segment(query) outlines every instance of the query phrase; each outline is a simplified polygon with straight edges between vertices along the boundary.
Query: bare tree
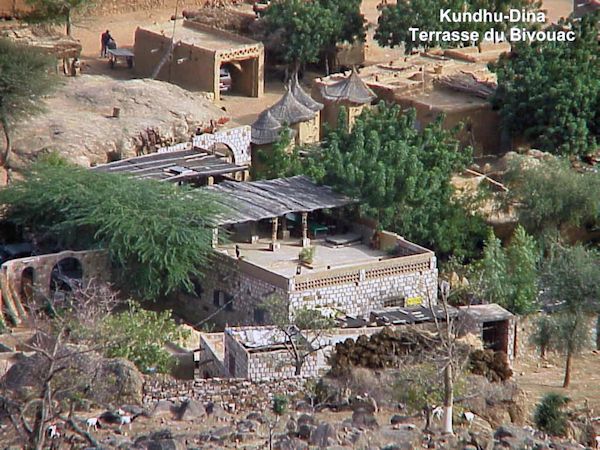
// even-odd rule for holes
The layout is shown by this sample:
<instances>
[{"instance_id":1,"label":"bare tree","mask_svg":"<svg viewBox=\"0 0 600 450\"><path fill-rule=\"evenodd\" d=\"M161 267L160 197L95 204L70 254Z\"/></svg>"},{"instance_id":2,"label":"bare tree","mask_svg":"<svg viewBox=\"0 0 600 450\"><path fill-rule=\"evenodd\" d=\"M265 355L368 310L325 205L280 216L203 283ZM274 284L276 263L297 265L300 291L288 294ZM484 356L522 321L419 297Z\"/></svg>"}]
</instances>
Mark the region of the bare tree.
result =
<instances>
[{"instance_id":1,"label":"bare tree","mask_svg":"<svg viewBox=\"0 0 600 450\"><path fill-rule=\"evenodd\" d=\"M281 336L274 336L274 340L280 341L291 357L294 363L296 377L300 376L304 364L310 356L328 346L324 338L334 325L334 320L321 314L318 310L305 308L297 310L290 314L289 305L280 296L272 295L265 300L262 305L268 313L273 324Z\"/></svg>"},{"instance_id":2,"label":"bare tree","mask_svg":"<svg viewBox=\"0 0 600 450\"><path fill-rule=\"evenodd\" d=\"M39 450L46 448L47 431L50 424L62 423L64 427L85 439L91 446L99 445L90 433L81 429L73 418L73 396L86 392L100 370L99 363L80 364L85 354L101 350L101 346L77 345L84 336L81 330L94 329L104 315L110 312L118 303L117 296L108 285L90 282L76 289L67 296L67 300L58 309L51 299L46 299L47 304L30 301L28 305L28 327L36 332L31 342L22 344L33 354L29 358L26 375L34 390L34 395L24 404L17 394L11 395L11 389L3 389L4 394L0 396L0 409L10 420L25 447ZM66 411L64 404L71 405ZM53 317L48 316L49 309ZM5 379L5 384L12 382Z\"/></svg>"}]
</instances>

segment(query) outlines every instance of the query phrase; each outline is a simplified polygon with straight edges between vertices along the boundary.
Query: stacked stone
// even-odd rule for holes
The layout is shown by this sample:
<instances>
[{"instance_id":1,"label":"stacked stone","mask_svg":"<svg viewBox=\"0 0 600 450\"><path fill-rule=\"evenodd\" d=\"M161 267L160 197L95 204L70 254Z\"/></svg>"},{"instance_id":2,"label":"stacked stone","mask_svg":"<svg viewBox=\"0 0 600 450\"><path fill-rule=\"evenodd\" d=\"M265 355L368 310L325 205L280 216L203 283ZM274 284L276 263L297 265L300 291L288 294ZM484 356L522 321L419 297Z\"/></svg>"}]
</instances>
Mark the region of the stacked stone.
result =
<instances>
[{"instance_id":1,"label":"stacked stone","mask_svg":"<svg viewBox=\"0 0 600 450\"><path fill-rule=\"evenodd\" d=\"M236 379L213 379L186 381L158 376L147 377L144 389L144 403L150 405L160 400L167 400L175 402L193 399L203 402L212 402L223 407L228 410L247 411L265 410L271 407L273 396L278 395L292 397L303 390L304 380L299 379L258 382Z\"/></svg>"}]
</instances>

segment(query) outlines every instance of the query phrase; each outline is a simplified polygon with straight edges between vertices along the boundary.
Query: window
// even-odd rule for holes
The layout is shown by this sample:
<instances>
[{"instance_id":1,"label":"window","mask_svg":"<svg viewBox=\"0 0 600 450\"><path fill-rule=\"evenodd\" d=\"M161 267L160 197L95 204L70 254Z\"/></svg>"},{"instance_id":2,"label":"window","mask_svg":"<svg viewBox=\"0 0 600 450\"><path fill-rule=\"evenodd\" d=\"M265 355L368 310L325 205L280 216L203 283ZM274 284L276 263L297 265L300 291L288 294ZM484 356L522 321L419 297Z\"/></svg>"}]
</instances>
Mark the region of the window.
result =
<instances>
[{"instance_id":1,"label":"window","mask_svg":"<svg viewBox=\"0 0 600 450\"><path fill-rule=\"evenodd\" d=\"M385 299L384 300L384 307L397 307L404 306L404 297L399 296L397 297L393 297Z\"/></svg>"},{"instance_id":2,"label":"window","mask_svg":"<svg viewBox=\"0 0 600 450\"><path fill-rule=\"evenodd\" d=\"M215 307L220 307L221 305L221 291L217 290L214 290L213 293L213 303Z\"/></svg>"},{"instance_id":3,"label":"window","mask_svg":"<svg viewBox=\"0 0 600 450\"><path fill-rule=\"evenodd\" d=\"M234 310L234 305L233 296L225 293L224 298L225 310L229 312L235 311Z\"/></svg>"},{"instance_id":4,"label":"window","mask_svg":"<svg viewBox=\"0 0 600 450\"><path fill-rule=\"evenodd\" d=\"M193 285L193 292L196 297L201 298L204 291L202 286L200 282L198 280L194 280L192 281Z\"/></svg>"},{"instance_id":5,"label":"window","mask_svg":"<svg viewBox=\"0 0 600 450\"><path fill-rule=\"evenodd\" d=\"M255 308L254 311L254 322L259 325L261 325L265 324L265 310L261 308Z\"/></svg>"}]
</instances>

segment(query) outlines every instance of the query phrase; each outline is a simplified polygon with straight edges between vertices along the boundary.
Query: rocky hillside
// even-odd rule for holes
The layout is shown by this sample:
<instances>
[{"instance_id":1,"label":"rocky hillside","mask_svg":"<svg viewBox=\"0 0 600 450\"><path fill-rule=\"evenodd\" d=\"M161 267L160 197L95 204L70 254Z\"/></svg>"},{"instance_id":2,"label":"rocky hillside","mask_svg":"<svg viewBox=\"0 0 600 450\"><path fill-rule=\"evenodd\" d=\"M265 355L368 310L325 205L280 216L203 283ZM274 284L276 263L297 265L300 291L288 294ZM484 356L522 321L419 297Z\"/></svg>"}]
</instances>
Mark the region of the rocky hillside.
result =
<instances>
[{"instance_id":1,"label":"rocky hillside","mask_svg":"<svg viewBox=\"0 0 600 450\"><path fill-rule=\"evenodd\" d=\"M187 140L196 129L227 115L199 93L192 93L169 83L147 79L131 80L115 80L109 77L85 75L77 78L69 78L52 97L47 99L44 112L19 123L14 131L13 142L14 151L11 160L11 166L18 172L41 154L56 151L71 161L86 166L105 162L114 152L124 157L133 156L140 144L140 134L147 136L148 130L154 130L161 140ZM112 117L114 107L120 108L119 118Z\"/></svg>"}]
</instances>

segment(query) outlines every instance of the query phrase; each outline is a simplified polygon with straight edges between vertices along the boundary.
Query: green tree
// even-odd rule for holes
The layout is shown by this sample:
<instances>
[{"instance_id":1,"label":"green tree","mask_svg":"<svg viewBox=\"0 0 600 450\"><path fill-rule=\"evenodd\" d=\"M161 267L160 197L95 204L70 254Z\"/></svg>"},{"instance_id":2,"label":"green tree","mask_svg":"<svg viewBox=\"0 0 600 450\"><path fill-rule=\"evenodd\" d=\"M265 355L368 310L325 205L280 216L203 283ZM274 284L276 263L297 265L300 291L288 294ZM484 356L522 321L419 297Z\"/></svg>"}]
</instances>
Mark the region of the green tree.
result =
<instances>
[{"instance_id":1,"label":"green tree","mask_svg":"<svg viewBox=\"0 0 600 450\"><path fill-rule=\"evenodd\" d=\"M527 164L520 158L510 165L505 179L510 189L507 199L509 203L515 206L519 220L524 226L528 232L537 236L552 234L557 230L563 234L573 227L586 227L591 228L600 225L600 173L588 172L580 173L572 169L570 162L560 158L553 160L541 161L535 164Z\"/></svg>"},{"instance_id":2,"label":"green tree","mask_svg":"<svg viewBox=\"0 0 600 450\"><path fill-rule=\"evenodd\" d=\"M305 63L313 63L318 61L322 51L327 47L336 31L336 15L334 11L321 6L318 1L293 0L278 0L271 3L264 15L268 39L275 40L280 51L282 59L296 70Z\"/></svg>"},{"instance_id":3,"label":"green tree","mask_svg":"<svg viewBox=\"0 0 600 450\"><path fill-rule=\"evenodd\" d=\"M569 400L567 397L557 393L547 393L536 407L534 414L534 420L537 428L547 433L558 436L564 436L567 430L567 415L563 408L568 404Z\"/></svg>"},{"instance_id":4,"label":"green tree","mask_svg":"<svg viewBox=\"0 0 600 450\"><path fill-rule=\"evenodd\" d=\"M464 204L455 198L451 178L452 174L463 169L471 160L471 148L461 150L453 132L442 128L442 117L420 131L415 128L415 111L402 112L398 105L389 106L382 103L375 108L365 111L355 122L351 131L341 128L330 131L318 151L313 152L305 166L304 172L319 181L332 186L344 193L361 201L361 212L365 215L377 219L382 227L398 233L421 244L428 246L443 256L451 253L469 255L475 254L486 230L479 215L467 211Z\"/></svg>"},{"instance_id":5,"label":"green tree","mask_svg":"<svg viewBox=\"0 0 600 450\"><path fill-rule=\"evenodd\" d=\"M517 314L525 314L533 311L537 302L538 292L538 274L539 252L534 238L528 235L523 228L519 225L515 231L511 242L507 249L503 248L500 240L496 237L492 228L490 228L484 246L483 256L481 260L474 264L474 284L477 294L487 301L498 303Z\"/></svg>"},{"instance_id":6,"label":"green tree","mask_svg":"<svg viewBox=\"0 0 600 450\"><path fill-rule=\"evenodd\" d=\"M417 28L421 31L478 31L481 42L484 32L494 27L495 31L506 32L508 26L529 26L531 24L515 23L471 22L456 23L440 20L440 11L449 9L453 12L471 12L484 9L493 13L498 12L506 13L511 9L537 11L540 7L542 2L527 0L422 0L400 0L393 4L387 5L382 9L375 35L375 38L380 45L392 47L404 44L404 49L407 54L422 46L426 49L435 46L446 47L460 45L470 45L470 42L451 42L440 40L432 40L425 42L414 42L409 28Z\"/></svg>"},{"instance_id":7,"label":"green tree","mask_svg":"<svg viewBox=\"0 0 600 450\"><path fill-rule=\"evenodd\" d=\"M0 191L0 203L5 207L5 217L33 232L40 240L55 239L64 247L77 248L107 248L116 266L116 273L123 286L136 295L153 300L159 296L181 288L194 289L190 277L201 273L208 264L212 249L211 219L218 210L212 196L202 191L149 180L138 180L123 176L93 171L63 163L55 164L42 161L33 165L24 175L24 179Z\"/></svg>"},{"instance_id":8,"label":"green tree","mask_svg":"<svg viewBox=\"0 0 600 450\"><path fill-rule=\"evenodd\" d=\"M547 350L553 347L553 344L556 337L556 324L552 317L547 315L542 315L535 323L533 332L531 336L531 343L540 349L540 356L542 359L546 359Z\"/></svg>"},{"instance_id":9,"label":"green tree","mask_svg":"<svg viewBox=\"0 0 600 450\"><path fill-rule=\"evenodd\" d=\"M10 156L12 150L11 137L11 129L15 122L22 119L26 116L40 111L43 104L42 100L44 95L50 93L57 82L57 78L50 73L55 65L54 59L34 49L14 44L7 39L0 39L0 125L5 138L5 149L0 160L3 167L8 168Z\"/></svg>"},{"instance_id":10,"label":"green tree","mask_svg":"<svg viewBox=\"0 0 600 450\"><path fill-rule=\"evenodd\" d=\"M549 152L569 155L573 154L582 155L593 152L597 147L600 130L600 57L598 38L598 15L589 14L579 21L571 21L567 24L576 34L575 42L550 42L518 43L510 56L506 56L490 68L497 73L498 87L491 102L499 109L503 127L513 136L523 136L538 148Z\"/></svg>"},{"instance_id":11,"label":"green tree","mask_svg":"<svg viewBox=\"0 0 600 450\"><path fill-rule=\"evenodd\" d=\"M509 271L509 280L512 287L512 293L508 307L512 311L518 314L523 314L533 312L538 296L538 265L540 260L538 247L534 238L526 233L525 229L519 225L516 229L510 244L507 249L506 253Z\"/></svg>"},{"instance_id":12,"label":"green tree","mask_svg":"<svg viewBox=\"0 0 600 450\"><path fill-rule=\"evenodd\" d=\"M544 265L542 276L542 282L543 294L547 301L556 303L562 307L561 312L557 315L555 347L565 354L566 360L565 373L563 387L568 387L570 383L572 360L589 342L590 330L586 318L587 314L598 311L598 299L600 299L600 256L597 251L587 249L579 245L566 247L557 244L551 249L551 253Z\"/></svg>"},{"instance_id":13,"label":"green tree","mask_svg":"<svg viewBox=\"0 0 600 450\"><path fill-rule=\"evenodd\" d=\"M27 4L33 7L33 11L27 16L27 20L34 23L38 22L45 23L64 24L66 28L66 34L71 37L72 31L72 27L73 13L93 4L94 0L26 0Z\"/></svg>"},{"instance_id":14,"label":"green tree","mask_svg":"<svg viewBox=\"0 0 600 450\"><path fill-rule=\"evenodd\" d=\"M132 361L142 372L155 371L165 373L169 371L175 362L174 358L165 348L165 344L177 342L187 337L188 332L177 325L171 317L171 311L156 312L143 309L134 302L130 302L126 311L107 316L100 326L99 343L106 346L105 354L109 357L122 357Z\"/></svg>"},{"instance_id":15,"label":"green tree","mask_svg":"<svg viewBox=\"0 0 600 450\"><path fill-rule=\"evenodd\" d=\"M270 150L258 150L256 159L253 163L251 169L253 179L270 179L291 176L298 174L302 172L302 162L299 153L298 148L292 145L291 130L286 128L280 133L280 137Z\"/></svg>"}]
</instances>

